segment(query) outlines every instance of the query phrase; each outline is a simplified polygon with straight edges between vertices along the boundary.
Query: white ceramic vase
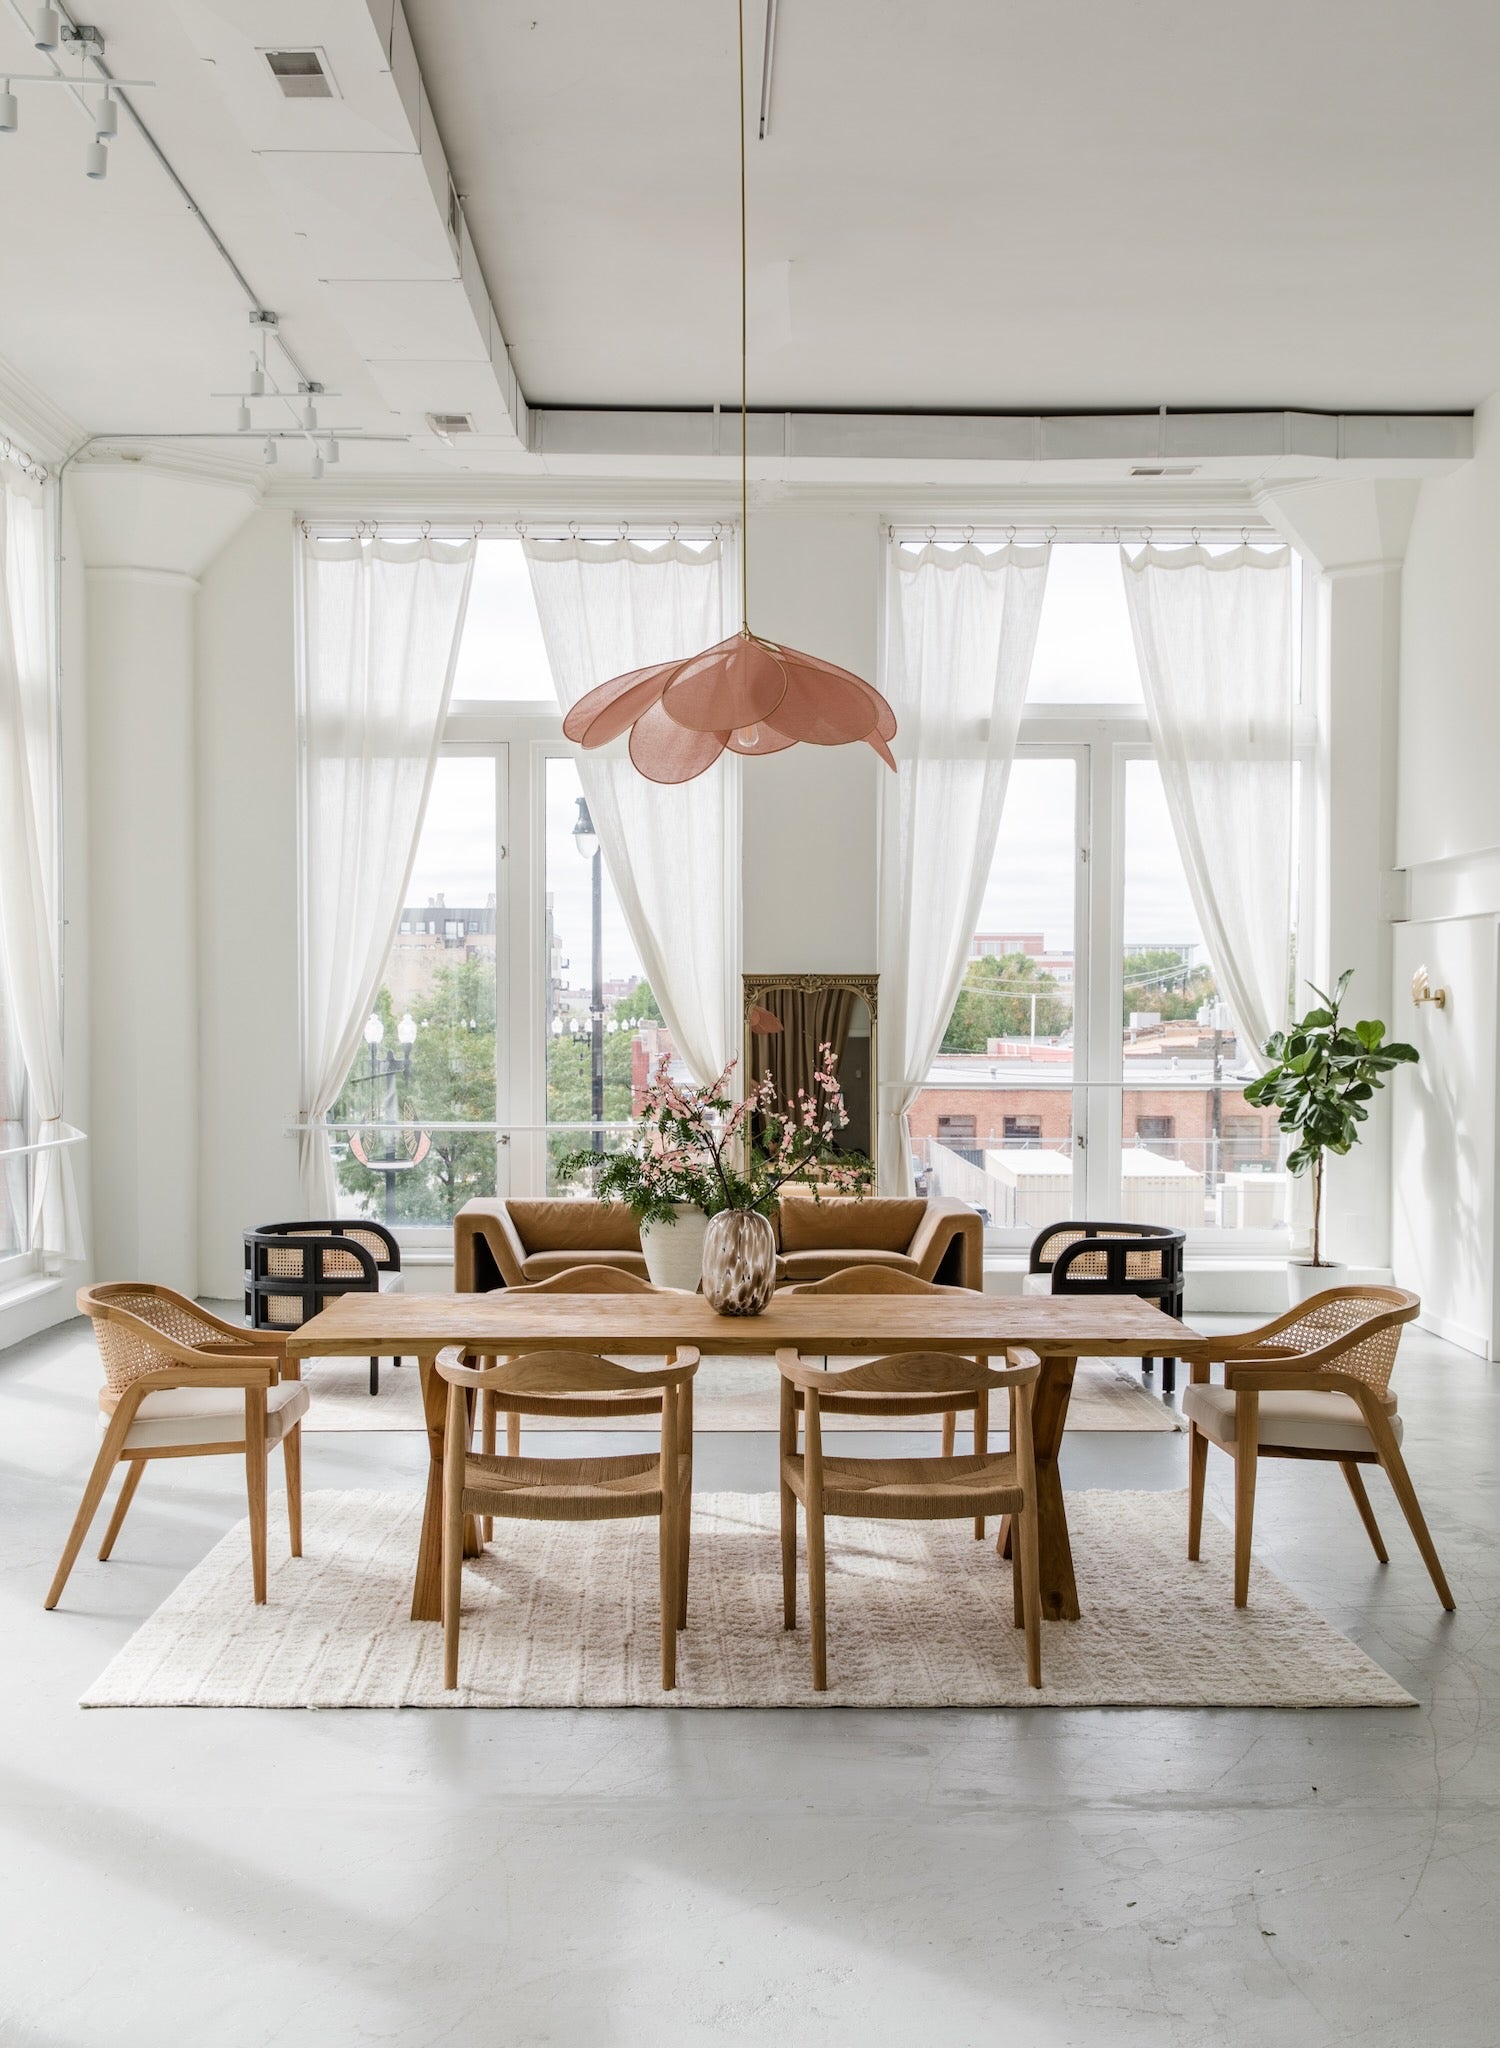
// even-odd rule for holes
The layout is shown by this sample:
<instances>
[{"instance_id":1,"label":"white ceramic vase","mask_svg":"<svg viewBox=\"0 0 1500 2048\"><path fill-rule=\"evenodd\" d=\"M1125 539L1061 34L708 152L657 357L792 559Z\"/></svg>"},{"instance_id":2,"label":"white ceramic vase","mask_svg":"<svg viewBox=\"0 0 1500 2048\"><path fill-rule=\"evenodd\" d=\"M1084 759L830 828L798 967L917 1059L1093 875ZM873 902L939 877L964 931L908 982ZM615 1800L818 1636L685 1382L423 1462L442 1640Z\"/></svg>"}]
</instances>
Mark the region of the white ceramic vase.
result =
<instances>
[{"instance_id":1,"label":"white ceramic vase","mask_svg":"<svg viewBox=\"0 0 1500 2048\"><path fill-rule=\"evenodd\" d=\"M701 1280L704 1242L709 1220L702 1210L691 1204L675 1204L675 1223L652 1221L641 1223L640 1234L648 1274L653 1285L696 1291Z\"/></svg>"},{"instance_id":2,"label":"white ceramic vase","mask_svg":"<svg viewBox=\"0 0 1500 2048\"><path fill-rule=\"evenodd\" d=\"M1288 1304L1294 1307L1327 1290L1344 1284L1347 1268L1342 1262L1326 1262L1316 1265L1309 1261L1291 1260L1287 1263Z\"/></svg>"}]
</instances>

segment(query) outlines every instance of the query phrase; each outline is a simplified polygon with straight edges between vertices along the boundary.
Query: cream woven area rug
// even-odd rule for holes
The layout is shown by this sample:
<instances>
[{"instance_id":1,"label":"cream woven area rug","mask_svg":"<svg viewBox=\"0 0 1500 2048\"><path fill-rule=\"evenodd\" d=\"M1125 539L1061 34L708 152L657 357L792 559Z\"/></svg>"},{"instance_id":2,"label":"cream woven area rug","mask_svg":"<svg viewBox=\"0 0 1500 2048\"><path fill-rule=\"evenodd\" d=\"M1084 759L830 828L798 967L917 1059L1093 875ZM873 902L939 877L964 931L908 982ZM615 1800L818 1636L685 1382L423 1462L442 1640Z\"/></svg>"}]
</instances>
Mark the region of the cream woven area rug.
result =
<instances>
[{"instance_id":1,"label":"cream woven area rug","mask_svg":"<svg viewBox=\"0 0 1500 2048\"><path fill-rule=\"evenodd\" d=\"M1043 1691L1025 1687L1021 1633L1013 1626L1009 1567L965 1525L840 1521L829 1526L829 1692L811 1691L807 1627L783 1631L776 1498L770 1494L712 1494L694 1498L690 1626L679 1638L679 1690L660 1691L655 1523L505 1524L485 1556L464 1567L460 1691L441 1689L441 1626L407 1619L421 1502L405 1494L314 1492L306 1502L305 1559L274 1562L266 1607L251 1605L246 1525L231 1531L140 1629L85 1696L83 1706L414 1707L585 1707L940 1706L1341 1707L1415 1704L1395 1681L1263 1569L1255 1571L1248 1610L1232 1607L1230 1532L1208 1517L1200 1566L1185 1561L1185 1494L1082 1492L1068 1502L1083 1620L1043 1626Z\"/></svg>"},{"instance_id":2,"label":"cream woven area rug","mask_svg":"<svg viewBox=\"0 0 1500 2048\"><path fill-rule=\"evenodd\" d=\"M314 1399L303 1429L311 1431L396 1431L422 1428L418 1369L412 1360L398 1368L382 1361L379 1395L369 1396L367 1360L330 1357L305 1361L304 1375ZM1077 1368L1067 1428L1086 1431L1173 1432L1182 1427L1174 1411L1143 1389L1139 1367L1134 1361L1082 1360ZM778 1375L770 1358L705 1359L695 1382L695 1428L712 1431L776 1431L778 1424ZM841 1429L910 1429L908 1420L849 1417L840 1420ZM567 1419L536 1418L527 1429L564 1429L574 1427ZM619 1423L591 1421L589 1429L642 1428L639 1418L624 1418Z\"/></svg>"}]
</instances>

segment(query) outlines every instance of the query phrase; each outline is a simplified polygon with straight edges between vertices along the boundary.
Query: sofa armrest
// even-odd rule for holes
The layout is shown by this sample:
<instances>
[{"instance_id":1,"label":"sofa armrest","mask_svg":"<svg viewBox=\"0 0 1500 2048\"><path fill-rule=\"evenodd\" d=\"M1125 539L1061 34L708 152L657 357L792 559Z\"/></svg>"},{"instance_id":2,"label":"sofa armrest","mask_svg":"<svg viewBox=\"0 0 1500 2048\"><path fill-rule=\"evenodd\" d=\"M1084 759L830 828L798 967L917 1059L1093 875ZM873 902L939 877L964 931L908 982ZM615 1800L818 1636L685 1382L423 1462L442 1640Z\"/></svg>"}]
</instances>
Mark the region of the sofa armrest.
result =
<instances>
[{"instance_id":1,"label":"sofa armrest","mask_svg":"<svg viewBox=\"0 0 1500 2048\"><path fill-rule=\"evenodd\" d=\"M487 1292L503 1287L525 1285L524 1262L526 1251L503 1199L477 1198L463 1205L454 1217L455 1292L462 1294Z\"/></svg>"},{"instance_id":2,"label":"sofa armrest","mask_svg":"<svg viewBox=\"0 0 1500 2048\"><path fill-rule=\"evenodd\" d=\"M917 1262L919 1275L923 1279L958 1285L977 1291L983 1290L983 1222L978 1212L953 1198L930 1198L923 1219L908 1247L908 1255Z\"/></svg>"}]
</instances>

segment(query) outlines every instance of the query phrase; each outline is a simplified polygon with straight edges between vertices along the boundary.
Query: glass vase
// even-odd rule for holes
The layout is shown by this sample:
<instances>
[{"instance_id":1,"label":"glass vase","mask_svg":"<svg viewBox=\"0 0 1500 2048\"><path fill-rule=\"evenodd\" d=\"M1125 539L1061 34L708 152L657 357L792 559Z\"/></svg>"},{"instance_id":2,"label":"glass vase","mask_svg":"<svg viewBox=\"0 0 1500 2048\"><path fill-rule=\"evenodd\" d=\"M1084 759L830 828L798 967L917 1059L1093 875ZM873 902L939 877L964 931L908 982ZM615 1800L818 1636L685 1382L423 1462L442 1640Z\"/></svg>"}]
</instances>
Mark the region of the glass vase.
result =
<instances>
[{"instance_id":1,"label":"glass vase","mask_svg":"<svg viewBox=\"0 0 1500 2048\"><path fill-rule=\"evenodd\" d=\"M758 1315L765 1309L774 1292L776 1275L776 1249L774 1228L768 1218L753 1210L732 1209L719 1212L709 1222L703 1245L702 1291L714 1311L725 1316Z\"/></svg>"}]
</instances>

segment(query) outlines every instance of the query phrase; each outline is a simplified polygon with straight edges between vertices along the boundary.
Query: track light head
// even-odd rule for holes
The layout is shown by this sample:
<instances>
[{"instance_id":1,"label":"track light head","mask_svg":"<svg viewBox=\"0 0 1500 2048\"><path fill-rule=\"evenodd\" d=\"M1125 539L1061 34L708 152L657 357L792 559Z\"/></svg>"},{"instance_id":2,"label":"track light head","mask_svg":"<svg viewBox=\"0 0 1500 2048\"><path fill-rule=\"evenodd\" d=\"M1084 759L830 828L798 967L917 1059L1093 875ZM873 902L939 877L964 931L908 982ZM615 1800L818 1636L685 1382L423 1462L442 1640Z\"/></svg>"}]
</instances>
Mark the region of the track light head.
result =
<instances>
[{"instance_id":1,"label":"track light head","mask_svg":"<svg viewBox=\"0 0 1500 2048\"><path fill-rule=\"evenodd\" d=\"M321 450L315 447L312 457L311 466L311 474L314 481L322 478L324 471L324 460Z\"/></svg>"},{"instance_id":2,"label":"track light head","mask_svg":"<svg viewBox=\"0 0 1500 2048\"><path fill-rule=\"evenodd\" d=\"M101 181L108 175L108 149L105 143L96 139L88 147L85 157L85 175L92 180Z\"/></svg>"},{"instance_id":3,"label":"track light head","mask_svg":"<svg viewBox=\"0 0 1500 2048\"><path fill-rule=\"evenodd\" d=\"M335 465L340 461L339 444L336 438L331 434L327 437L326 446L326 462L331 465Z\"/></svg>"},{"instance_id":4,"label":"track light head","mask_svg":"<svg viewBox=\"0 0 1500 2048\"><path fill-rule=\"evenodd\" d=\"M18 127L18 103L7 79L0 93L0 133L14 133Z\"/></svg>"},{"instance_id":5,"label":"track light head","mask_svg":"<svg viewBox=\"0 0 1500 2048\"><path fill-rule=\"evenodd\" d=\"M317 427L317 419L316 404L310 396L305 403L302 419L302 426L309 431L314 431Z\"/></svg>"},{"instance_id":6,"label":"track light head","mask_svg":"<svg viewBox=\"0 0 1500 2048\"><path fill-rule=\"evenodd\" d=\"M274 466L277 461L277 445L273 436L268 435L265 442L263 454L263 461L266 466Z\"/></svg>"},{"instance_id":7,"label":"track light head","mask_svg":"<svg viewBox=\"0 0 1500 2048\"><path fill-rule=\"evenodd\" d=\"M35 47L40 51L50 53L58 48L61 38L61 25L58 9L51 4L38 6L33 16L33 38Z\"/></svg>"},{"instance_id":8,"label":"track light head","mask_svg":"<svg viewBox=\"0 0 1500 2048\"><path fill-rule=\"evenodd\" d=\"M251 430L252 422L250 407L246 401L241 400L238 407L237 420L237 432L246 433Z\"/></svg>"},{"instance_id":9,"label":"track light head","mask_svg":"<svg viewBox=\"0 0 1500 2048\"><path fill-rule=\"evenodd\" d=\"M95 109L95 133L97 141L104 143L116 136L118 129L118 105L112 93L108 89Z\"/></svg>"},{"instance_id":10,"label":"track light head","mask_svg":"<svg viewBox=\"0 0 1500 2048\"><path fill-rule=\"evenodd\" d=\"M252 365L249 382L250 395L257 396L263 395L265 388L265 373L259 362L252 357Z\"/></svg>"}]
</instances>

